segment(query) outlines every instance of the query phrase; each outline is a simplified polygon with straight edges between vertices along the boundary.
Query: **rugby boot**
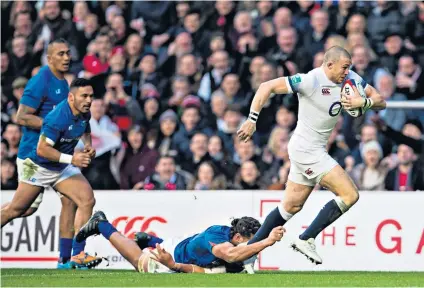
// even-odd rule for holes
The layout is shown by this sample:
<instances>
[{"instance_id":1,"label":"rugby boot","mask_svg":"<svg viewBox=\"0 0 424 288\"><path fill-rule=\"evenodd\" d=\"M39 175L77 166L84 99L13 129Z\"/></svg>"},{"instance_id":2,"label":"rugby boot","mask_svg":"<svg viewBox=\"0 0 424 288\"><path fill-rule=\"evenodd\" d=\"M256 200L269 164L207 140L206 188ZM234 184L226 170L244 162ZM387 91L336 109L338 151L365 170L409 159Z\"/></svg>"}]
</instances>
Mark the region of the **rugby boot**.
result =
<instances>
[{"instance_id":1,"label":"rugby boot","mask_svg":"<svg viewBox=\"0 0 424 288\"><path fill-rule=\"evenodd\" d=\"M150 235L144 232L139 232L134 234L134 240L137 244L141 250L142 250L149 247L148 244L148 243L152 238Z\"/></svg>"},{"instance_id":2,"label":"rugby boot","mask_svg":"<svg viewBox=\"0 0 424 288\"><path fill-rule=\"evenodd\" d=\"M100 233L98 228L98 224L101 222L107 222L107 219L105 215L102 211L97 211L92 215L88 221L80 230L76 236L76 240L77 242L81 242L85 240L89 237L93 235L99 235Z\"/></svg>"},{"instance_id":3,"label":"rugby boot","mask_svg":"<svg viewBox=\"0 0 424 288\"><path fill-rule=\"evenodd\" d=\"M71 259L70 263L74 268L84 270L94 268L99 265L102 261L102 257L92 256L88 254L83 251L81 251L80 254L75 255L71 257Z\"/></svg>"},{"instance_id":4,"label":"rugby boot","mask_svg":"<svg viewBox=\"0 0 424 288\"><path fill-rule=\"evenodd\" d=\"M307 240L302 240L298 238L292 242L291 246L294 250L299 252L306 256L308 260L315 264L322 264L322 259L318 254L316 251L315 240L316 239L311 238Z\"/></svg>"}]
</instances>

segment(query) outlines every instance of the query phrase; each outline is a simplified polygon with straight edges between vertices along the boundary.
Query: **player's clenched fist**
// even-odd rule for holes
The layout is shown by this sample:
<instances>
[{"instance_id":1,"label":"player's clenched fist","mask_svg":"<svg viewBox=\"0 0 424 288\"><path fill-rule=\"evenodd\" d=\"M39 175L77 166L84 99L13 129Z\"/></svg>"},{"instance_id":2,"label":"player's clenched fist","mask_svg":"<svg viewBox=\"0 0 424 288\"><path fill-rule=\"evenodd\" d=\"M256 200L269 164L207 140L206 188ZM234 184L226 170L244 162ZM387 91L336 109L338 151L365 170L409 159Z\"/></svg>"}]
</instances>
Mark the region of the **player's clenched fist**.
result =
<instances>
[{"instance_id":1,"label":"player's clenched fist","mask_svg":"<svg viewBox=\"0 0 424 288\"><path fill-rule=\"evenodd\" d=\"M256 130L256 124L248 120L246 120L237 132L238 137L243 141L247 142L248 140L252 138L253 135Z\"/></svg>"},{"instance_id":2,"label":"player's clenched fist","mask_svg":"<svg viewBox=\"0 0 424 288\"><path fill-rule=\"evenodd\" d=\"M278 226L274 228L273 229L270 233L267 239L273 244L270 245L272 245L276 242L281 240L283 236L286 231L284 227L282 226Z\"/></svg>"},{"instance_id":3,"label":"player's clenched fist","mask_svg":"<svg viewBox=\"0 0 424 288\"><path fill-rule=\"evenodd\" d=\"M72 161L72 165L83 168L88 167L88 166L91 162L91 158L89 154L88 153L80 152L76 152L73 154Z\"/></svg>"},{"instance_id":4,"label":"player's clenched fist","mask_svg":"<svg viewBox=\"0 0 424 288\"><path fill-rule=\"evenodd\" d=\"M86 153L91 157L89 158L94 159L96 154L96 152L94 148L89 145L87 145L84 147L84 151L82 151Z\"/></svg>"}]
</instances>

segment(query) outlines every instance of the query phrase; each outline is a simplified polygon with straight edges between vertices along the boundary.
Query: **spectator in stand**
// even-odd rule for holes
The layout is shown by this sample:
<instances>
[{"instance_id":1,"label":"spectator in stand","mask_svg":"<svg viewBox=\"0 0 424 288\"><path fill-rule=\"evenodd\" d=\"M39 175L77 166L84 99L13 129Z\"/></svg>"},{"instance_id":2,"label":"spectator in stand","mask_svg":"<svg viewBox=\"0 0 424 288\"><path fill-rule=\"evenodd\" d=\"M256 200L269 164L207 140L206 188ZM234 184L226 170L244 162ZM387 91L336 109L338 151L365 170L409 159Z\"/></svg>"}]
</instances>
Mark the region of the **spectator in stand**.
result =
<instances>
[{"instance_id":1,"label":"spectator in stand","mask_svg":"<svg viewBox=\"0 0 424 288\"><path fill-rule=\"evenodd\" d=\"M1 149L0 151L1 155L0 160L8 158L9 151L7 150L9 150L9 146L8 142L4 139L2 137L1 142Z\"/></svg>"},{"instance_id":2,"label":"spectator in stand","mask_svg":"<svg viewBox=\"0 0 424 288\"><path fill-rule=\"evenodd\" d=\"M21 137L21 133L20 126L16 124L12 123L9 123L4 129L3 135L2 136L8 143L9 147L8 151L9 151L8 157L11 158L15 158L18 152L18 148Z\"/></svg>"},{"instance_id":3,"label":"spectator in stand","mask_svg":"<svg viewBox=\"0 0 424 288\"><path fill-rule=\"evenodd\" d=\"M173 78L171 96L165 99L167 102L163 104L165 104L170 107L176 107L180 106L185 98L190 94L191 90L191 85L189 80L188 77L178 75Z\"/></svg>"},{"instance_id":4,"label":"spectator in stand","mask_svg":"<svg viewBox=\"0 0 424 288\"><path fill-rule=\"evenodd\" d=\"M91 78L91 77L108 71L109 67L108 61L112 51L112 45L111 40L109 34L105 31L101 32L96 36L93 51L89 52L85 55L83 59L84 77L87 78Z\"/></svg>"},{"instance_id":5,"label":"spectator in stand","mask_svg":"<svg viewBox=\"0 0 424 288\"><path fill-rule=\"evenodd\" d=\"M113 18L111 23L111 27L114 34L114 42L115 46L124 46L126 40L128 36L131 32L134 32L128 29L124 18L122 15L118 15Z\"/></svg>"},{"instance_id":6,"label":"spectator in stand","mask_svg":"<svg viewBox=\"0 0 424 288\"><path fill-rule=\"evenodd\" d=\"M366 82L374 87L377 82L380 75L385 72L384 69L380 68L376 63L370 62L370 56L369 52L365 46L355 46L352 50L352 58L353 66L352 70L362 77Z\"/></svg>"},{"instance_id":7,"label":"spectator in stand","mask_svg":"<svg viewBox=\"0 0 424 288\"><path fill-rule=\"evenodd\" d=\"M309 55L314 55L319 51L323 50L325 42L330 33L328 14L325 10L316 10L311 17L310 24L312 29L307 32L303 37L303 43L302 41L303 46L308 48Z\"/></svg>"},{"instance_id":8,"label":"spectator in stand","mask_svg":"<svg viewBox=\"0 0 424 288\"><path fill-rule=\"evenodd\" d=\"M14 23L13 28L14 26L14 31L13 35L16 37L17 36L22 36L26 38L27 38L31 35L32 27L32 23L31 14L27 11L22 11L24 12L20 12L15 15Z\"/></svg>"},{"instance_id":9,"label":"spectator in stand","mask_svg":"<svg viewBox=\"0 0 424 288\"><path fill-rule=\"evenodd\" d=\"M387 36L390 32L401 29L402 22L401 15L397 8L397 2L385 1L386 0L377 1L377 6L373 9L368 17L367 33L369 36L370 42L375 50L379 55L383 53L385 49L383 48L388 45L383 42L387 41Z\"/></svg>"},{"instance_id":10,"label":"spectator in stand","mask_svg":"<svg viewBox=\"0 0 424 288\"><path fill-rule=\"evenodd\" d=\"M378 57L371 47L370 46L369 42L366 37L363 33L353 32L348 34L347 38L346 49L352 53L353 53L353 49L357 46L364 46L369 56L369 61L378 63Z\"/></svg>"},{"instance_id":11,"label":"spectator in stand","mask_svg":"<svg viewBox=\"0 0 424 288\"><path fill-rule=\"evenodd\" d=\"M142 98L140 104L143 113L141 119L140 123L148 132L152 129L157 129L159 125L160 108L159 99L160 95L156 89L152 89L147 92L141 96Z\"/></svg>"},{"instance_id":12,"label":"spectator in stand","mask_svg":"<svg viewBox=\"0 0 424 288\"><path fill-rule=\"evenodd\" d=\"M14 80L12 84L13 92L13 96L14 98L8 103L7 104L8 115L12 116L11 117L12 122L17 123L16 119L16 115L20 99L21 99L23 95L24 89L28 81L27 79L22 77L19 77Z\"/></svg>"},{"instance_id":13,"label":"spectator in stand","mask_svg":"<svg viewBox=\"0 0 424 288\"><path fill-rule=\"evenodd\" d=\"M150 176L146 178L144 186L144 190L185 190L187 181L180 173L176 171L176 164L174 158L170 156L160 156L155 167L155 172Z\"/></svg>"},{"instance_id":14,"label":"spectator in stand","mask_svg":"<svg viewBox=\"0 0 424 288\"><path fill-rule=\"evenodd\" d=\"M234 137L234 142L235 152L232 160L235 165L239 168L243 163L247 161L251 161L255 162L260 172L263 173L269 168L269 165L265 163L262 159L261 155L257 155L257 148L254 143L251 139L246 142L238 140L238 137Z\"/></svg>"},{"instance_id":15,"label":"spectator in stand","mask_svg":"<svg viewBox=\"0 0 424 288\"><path fill-rule=\"evenodd\" d=\"M419 162L413 161L416 157L412 149L408 145L402 144L398 146L397 154L398 162L398 166L389 171L385 180L385 186L386 190L391 191L409 191L424 190L424 181L422 177L422 171L423 167L420 167Z\"/></svg>"},{"instance_id":16,"label":"spectator in stand","mask_svg":"<svg viewBox=\"0 0 424 288\"><path fill-rule=\"evenodd\" d=\"M222 90L226 97L228 105L229 104L235 104L239 106L240 109L248 104L245 97L245 94L241 87L240 80L238 75L230 72L230 73L225 74L221 83L220 88Z\"/></svg>"},{"instance_id":17,"label":"spectator in stand","mask_svg":"<svg viewBox=\"0 0 424 288\"><path fill-rule=\"evenodd\" d=\"M298 35L296 31L293 27L290 27L279 30L277 34L277 47L273 48L268 54L268 58L272 59L276 63L288 61L295 63L298 67L300 72L304 72L309 71L312 66L312 61L310 61L310 55L308 51L304 49L297 46L298 42Z\"/></svg>"},{"instance_id":18,"label":"spectator in stand","mask_svg":"<svg viewBox=\"0 0 424 288\"><path fill-rule=\"evenodd\" d=\"M16 174L16 168L12 160L5 158L7 159L1 159L1 186L0 186L2 190L15 190L18 186Z\"/></svg>"},{"instance_id":19,"label":"spectator in stand","mask_svg":"<svg viewBox=\"0 0 424 288\"><path fill-rule=\"evenodd\" d=\"M181 117L181 124L178 131L174 134L173 139L173 143L180 156L184 159L190 157L190 139L198 132L204 133L209 136L213 134L213 130L208 127L205 127L201 120L200 109L200 100L195 97L188 97L183 104L183 111Z\"/></svg>"},{"instance_id":20,"label":"spectator in stand","mask_svg":"<svg viewBox=\"0 0 424 288\"><path fill-rule=\"evenodd\" d=\"M229 105L225 111L223 117L223 121L222 126L218 128L218 134L225 144L225 148L230 154L234 153L233 141L232 140L240 126L245 119L240 112L237 106Z\"/></svg>"},{"instance_id":21,"label":"spectator in stand","mask_svg":"<svg viewBox=\"0 0 424 288\"><path fill-rule=\"evenodd\" d=\"M218 135L214 135L209 138L208 148L208 152L211 157L213 162L216 163L216 167L218 167L221 173L224 174L227 179L232 179L234 175L234 171L237 170L232 162L230 154L225 150L223 141Z\"/></svg>"},{"instance_id":22,"label":"spectator in stand","mask_svg":"<svg viewBox=\"0 0 424 288\"><path fill-rule=\"evenodd\" d=\"M109 110L115 123L117 123L120 130L126 131L132 124L136 124L141 123L142 119L142 111L139 105L136 100L132 99L124 90L123 83L123 77L118 73L114 73L109 75L106 83L106 87L107 91L104 97L105 103L109 106Z\"/></svg>"},{"instance_id":23,"label":"spectator in stand","mask_svg":"<svg viewBox=\"0 0 424 288\"><path fill-rule=\"evenodd\" d=\"M195 177L187 186L188 190L226 190L226 180L224 176L219 173L217 167L211 162L202 162L195 173Z\"/></svg>"},{"instance_id":24,"label":"spectator in stand","mask_svg":"<svg viewBox=\"0 0 424 288\"><path fill-rule=\"evenodd\" d=\"M10 64L10 59L8 53L2 51L1 54L1 63L0 61L1 67L1 74L0 72L1 82L2 92L6 95L11 95L12 93L12 84L15 78L12 66Z\"/></svg>"},{"instance_id":25,"label":"spectator in stand","mask_svg":"<svg viewBox=\"0 0 424 288\"><path fill-rule=\"evenodd\" d=\"M276 175L270 180L272 180L272 184L266 189L271 190L283 190L285 189L288 178L288 176L290 168L290 161L286 162L285 162L283 166L280 167L278 171L278 175Z\"/></svg>"},{"instance_id":26,"label":"spectator in stand","mask_svg":"<svg viewBox=\"0 0 424 288\"><path fill-rule=\"evenodd\" d=\"M350 152L349 148L345 142L344 137L341 133L341 128L343 124L343 117L339 117L338 121L335 127L332 131L329 138L327 145L327 150L330 156L337 161L340 166L345 167L345 159L348 155L349 157ZM354 168L352 167L347 167L350 168Z\"/></svg>"},{"instance_id":27,"label":"spectator in stand","mask_svg":"<svg viewBox=\"0 0 424 288\"><path fill-rule=\"evenodd\" d=\"M324 53L325 52L321 51L317 53L316 53L314 57L313 63L313 67L314 69L317 68L321 67L324 61Z\"/></svg>"},{"instance_id":28,"label":"spectator in stand","mask_svg":"<svg viewBox=\"0 0 424 288\"><path fill-rule=\"evenodd\" d=\"M378 90L383 98L387 101L406 101L407 99L405 95L397 92L395 92L395 81L394 77L390 74L387 73L381 76L374 87ZM408 111L405 109L386 109L377 112L380 117L386 122L391 124L392 127L396 130L401 130L407 120L408 116Z\"/></svg>"},{"instance_id":29,"label":"spectator in stand","mask_svg":"<svg viewBox=\"0 0 424 288\"><path fill-rule=\"evenodd\" d=\"M385 49L382 54L380 58L380 62L391 74L395 75L398 68L398 62L400 58L403 54L407 52L403 45L403 35L398 32L392 32L386 36L384 44Z\"/></svg>"},{"instance_id":30,"label":"spectator in stand","mask_svg":"<svg viewBox=\"0 0 424 288\"><path fill-rule=\"evenodd\" d=\"M424 141L421 139L423 131L423 128L420 122L413 121L405 124L402 132L397 131L393 129L388 125L380 118L376 115L371 119L376 125L381 132L388 138L393 140L397 145L404 144L408 146L413 149L414 153L418 155L418 159L414 164L416 172L418 178L415 178L416 181L422 181L424 178L424 169L421 167L424 167ZM413 188L419 190L424 190L423 186L417 182ZM394 189L393 186L387 184L389 188L387 189ZM394 172L391 171L390 173L391 177ZM402 182L405 182L404 176ZM406 171L407 169L403 170Z\"/></svg>"},{"instance_id":31,"label":"spectator in stand","mask_svg":"<svg viewBox=\"0 0 424 288\"><path fill-rule=\"evenodd\" d=\"M242 164L236 177L234 188L236 190L258 190L265 189L265 186L260 177L261 175L259 170L257 166L254 161L247 161Z\"/></svg>"},{"instance_id":32,"label":"spectator in stand","mask_svg":"<svg viewBox=\"0 0 424 288\"><path fill-rule=\"evenodd\" d=\"M377 129L374 125L370 124L366 124L361 127L360 140L360 141L352 151L350 156L348 157L353 157L354 163L356 165L362 163L363 161L362 155L364 154L360 152L363 150L363 146L368 142L372 141L376 141L378 140L377 135Z\"/></svg>"},{"instance_id":33,"label":"spectator in stand","mask_svg":"<svg viewBox=\"0 0 424 288\"><path fill-rule=\"evenodd\" d=\"M99 29L98 18L95 14L88 14L85 18L84 24L82 30L78 30L74 32L76 36L75 39L75 44L77 52L78 60L82 61L83 57L87 54L87 47L89 46L90 42L95 41L97 34ZM82 3L81 1L76 3Z\"/></svg>"},{"instance_id":34,"label":"spectator in stand","mask_svg":"<svg viewBox=\"0 0 424 288\"><path fill-rule=\"evenodd\" d=\"M422 67L424 64L424 2L415 2L416 6L415 11L406 16L406 20L404 22L407 41L406 45L408 45L408 49L414 51L419 57L419 62Z\"/></svg>"},{"instance_id":35,"label":"spectator in stand","mask_svg":"<svg viewBox=\"0 0 424 288\"><path fill-rule=\"evenodd\" d=\"M150 149L146 143L145 134L144 129L137 125L131 128L128 133L128 146L125 150L125 154L120 167L120 188L126 190L130 189L139 190L143 188L146 178L154 172L157 161L159 157L159 153L155 150Z\"/></svg>"},{"instance_id":36,"label":"spectator in stand","mask_svg":"<svg viewBox=\"0 0 424 288\"><path fill-rule=\"evenodd\" d=\"M167 110L160 115L159 122L159 129L152 129L148 135L148 144L150 148L158 151L161 156L168 155L175 157L177 156L178 152L174 149L173 136L177 130L177 124L178 118L176 114L173 110Z\"/></svg>"},{"instance_id":37,"label":"spectator in stand","mask_svg":"<svg viewBox=\"0 0 424 288\"><path fill-rule=\"evenodd\" d=\"M221 131L225 129L225 124L224 115L226 111L228 106L227 99L223 91L222 90L218 90L214 92L213 91L211 98L211 108L212 112L211 121L212 121L211 126L216 130L221 130Z\"/></svg>"},{"instance_id":38,"label":"spectator in stand","mask_svg":"<svg viewBox=\"0 0 424 288\"><path fill-rule=\"evenodd\" d=\"M396 76L396 84L398 88L398 92L406 95L408 100L413 100L424 99L424 74L421 67L415 58L415 57L410 54L404 54L399 59L398 66L398 70Z\"/></svg>"},{"instance_id":39,"label":"spectator in stand","mask_svg":"<svg viewBox=\"0 0 424 288\"><path fill-rule=\"evenodd\" d=\"M27 46L27 39L23 36L18 36L13 38L9 52L10 58L9 64L11 67L11 71L13 71L13 77L24 77L28 79L31 74L32 67L39 64L36 57Z\"/></svg>"},{"instance_id":40,"label":"spectator in stand","mask_svg":"<svg viewBox=\"0 0 424 288\"><path fill-rule=\"evenodd\" d=\"M365 143L361 148L361 155L364 162L355 166L350 174L352 178L359 190L376 191L380 191L384 190L384 183L387 172L388 171L384 164L381 160L383 156L383 152L380 145L377 141L373 140Z\"/></svg>"},{"instance_id":41,"label":"spectator in stand","mask_svg":"<svg viewBox=\"0 0 424 288\"><path fill-rule=\"evenodd\" d=\"M290 131L294 130L294 128L296 124L296 117L295 113L287 108L287 107L283 105L278 108L278 109L275 116L276 120L276 125L279 127L287 129Z\"/></svg>"},{"instance_id":42,"label":"spectator in stand","mask_svg":"<svg viewBox=\"0 0 424 288\"><path fill-rule=\"evenodd\" d=\"M213 68L208 72L204 74L200 83L200 87L197 94L205 101L209 103L211 95L220 85L223 77L230 69L228 52L224 51L217 51L212 54L210 63Z\"/></svg>"},{"instance_id":43,"label":"spectator in stand","mask_svg":"<svg viewBox=\"0 0 424 288\"><path fill-rule=\"evenodd\" d=\"M193 135L190 141L190 154L184 159L186 160L181 161L181 169L194 175L200 164L206 161L211 161L212 159L208 152L208 135L198 132Z\"/></svg>"},{"instance_id":44,"label":"spectator in stand","mask_svg":"<svg viewBox=\"0 0 424 288\"><path fill-rule=\"evenodd\" d=\"M332 26L332 31L340 35L346 36L346 30L348 30L349 24L348 24L352 19L355 14L353 14L356 9L354 1L340 1L337 5L333 5L328 8L329 17L333 27Z\"/></svg>"},{"instance_id":45,"label":"spectator in stand","mask_svg":"<svg viewBox=\"0 0 424 288\"><path fill-rule=\"evenodd\" d=\"M139 62L141 56L144 49L144 41L142 37L138 34L136 33L132 33L134 34L129 35L125 43L125 51L127 59L127 64L126 66L128 70L129 74L130 74L136 70L137 63Z\"/></svg>"}]
</instances>

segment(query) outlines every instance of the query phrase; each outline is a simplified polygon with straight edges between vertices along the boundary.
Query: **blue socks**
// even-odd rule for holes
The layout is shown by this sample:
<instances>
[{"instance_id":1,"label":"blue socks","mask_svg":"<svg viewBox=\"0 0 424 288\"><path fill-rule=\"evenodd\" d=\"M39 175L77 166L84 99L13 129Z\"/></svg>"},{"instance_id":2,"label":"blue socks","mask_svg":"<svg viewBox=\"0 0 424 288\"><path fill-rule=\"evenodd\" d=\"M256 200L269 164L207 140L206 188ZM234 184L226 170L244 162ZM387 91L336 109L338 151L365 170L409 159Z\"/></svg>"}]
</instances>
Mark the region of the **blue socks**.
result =
<instances>
[{"instance_id":1,"label":"blue socks","mask_svg":"<svg viewBox=\"0 0 424 288\"><path fill-rule=\"evenodd\" d=\"M71 254L72 250L73 239L65 238L60 238L59 244L60 256L60 261L58 262L65 263L71 258Z\"/></svg>"},{"instance_id":2,"label":"blue socks","mask_svg":"<svg viewBox=\"0 0 424 288\"><path fill-rule=\"evenodd\" d=\"M302 240L308 240L310 237L315 239L318 234L328 226L340 217L343 213L335 200L331 200L323 207L317 216L312 223L299 237Z\"/></svg>"},{"instance_id":3,"label":"blue socks","mask_svg":"<svg viewBox=\"0 0 424 288\"><path fill-rule=\"evenodd\" d=\"M293 215L291 215L286 212L285 213L290 216L285 219L282 217L282 213L280 213L279 208L276 208L270 212L266 218L264 222L251 240L248 241L248 244L252 244L260 241L268 237L273 228L284 225L291 217Z\"/></svg>"},{"instance_id":4,"label":"blue socks","mask_svg":"<svg viewBox=\"0 0 424 288\"><path fill-rule=\"evenodd\" d=\"M161 244L163 241L163 239L152 235L148 235L152 238L148 241L147 246L148 244L148 248L149 247L155 248L156 246L156 244Z\"/></svg>"},{"instance_id":5,"label":"blue socks","mask_svg":"<svg viewBox=\"0 0 424 288\"><path fill-rule=\"evenodd\" d=\"M82 250L83 252L86 244L86 242L85 240L81 242L77 242L75 238L73 239L72 248L72 256L79 255Z\"/></svg>"},{"instance_id":6,"label":"blue socks","mask_svg":"<svg viewBox=\"0 0 424 288\"><path fill-rule=\"evenodd\" d=\"M116 228L111 224L109 222L103 221L98 224L98 226L99 232L108 240L110 239L111 235L115 232L117 232Z\"/></svg>"}]
</instances>

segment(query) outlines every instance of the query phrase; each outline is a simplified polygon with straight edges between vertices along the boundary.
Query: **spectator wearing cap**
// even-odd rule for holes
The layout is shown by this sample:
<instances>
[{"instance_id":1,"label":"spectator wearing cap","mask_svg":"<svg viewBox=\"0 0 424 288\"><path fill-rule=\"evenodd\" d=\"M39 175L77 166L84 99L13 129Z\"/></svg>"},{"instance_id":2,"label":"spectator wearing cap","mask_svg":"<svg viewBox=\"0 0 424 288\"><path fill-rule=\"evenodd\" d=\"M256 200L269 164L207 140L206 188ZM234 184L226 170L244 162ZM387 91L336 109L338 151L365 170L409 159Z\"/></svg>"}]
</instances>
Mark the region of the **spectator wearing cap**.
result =
<instances>
[{"instance_id":1,"label":"spectator wearing cap","mask_svg":"<svg viewBox=\"0 0 424 288\"><path fill-rule=\"evenodd\" d=\"M415 162L414 160L416 157L412 149L408 146L404 144L398 145L397 155L398 165L394 169L390 170L385 180L385 186L386 190L391 191L409 191L424 190L424 181L421 176L423 167L420 167L419 162Z\"/></svg>"},{"instance_id":2,"label":"spectator wearing cap","mask_svg":"<svg viewBox=\"0 0 424 288\"><path fill-rule=\"evenodd\" d=\"M371 12L367 20L367 34L369 35L369 39L373 49L380 55L385 51L385 40L388 34L396 30L400 29L402 24L402 18L400 13L397 7L397 3L389 1L377 1L377 5Z\"/></svg>"},{"instance_id":3,"label":"spectator wearing cap","mask_svg":"<svg viewBox=\"0 0 424 288\"><path fill-rule=\"evenodd\" d=\"M109 113L111 113L113 121L117 124L120 129L125 131L133 124L141 123L143 114L141 109L137 101L128 96L124 90L123 85L123 78L121 74L117 73L113 73L108 76L106 83L106 88L107 90L104 97L105 102L109 109Z\"/></svg>"},{"instance_id":4,"label":"spectator wearing cap","mask_svg":"<svg viewBox=\"0 0 424 288\"><path fill-rule=\"evenodd\" d=\"M356 165L351 172L351 176L353 180L357 186L359 190L378 191L384 190L384 183L386 175L388 171L387 167L381 162L383 155L382 149L380 145L377 141L373 140L364 144L361 149L361 154L363 161L363 163Z\"/></svg>"},{"instance_id":5,"label":"spectator wearing cap","mask_svg":"<svg viewBox=\"0 0 424 288\"><path fill-rule=\"evenodd\" d=\"M144 190L186 190L186 184L189 179L187 179L179 172L177 172L176 164L174 158L168 155L164 155L158 159L156 164L154 173L150 176L146 178L144 185Z\"/></svg>"},{"instance_id":6,"label":"spectator wearing cap","mask_svg":"<svg viewBox=\"0 0 424 288\"><path fill-rule=\"evenodd\" d=\"M206 102L210 101L211 94L218 88L222 81L223 76L228 72L230 68L228 52L224 51L217 51L212 54L210 63L212 67L210 68L211 70L204 74L200 83L200 86L197 94Z\"/></svg>"},{"instance_id":7,"label":"spectator wearing cap","mask_svg":"<svg viewBox=\"0 0 424 288\"><path fill-rule=\"evenodd\" d=\"M396 77L396 84L399 92L407 96L408 100L413 100L424 99L424 74L421 66L413 55L409 54L405 54L400 57L398 64L398 69ZM422 111L418 112L422 114Z\"/></svg>"},{"instance_id":8,"label":"spectator wearing cap","mask_svg":"<svg viewBox=\"0 0 424 288\"><path fill-rule=\"evenodd\" d=\"M204 133L209 136L213 134L213 130L208 127L204 127L201 120L200 109L200 101L197 97L191 96L193 97L186 97L182 104L183 111L181 117L181 124L178 131L174 134L173 138L173 142L178 152L181 153L181 156L186 158L190 157L190 139L198 132Z\"/></svg>"},{"instance_id":9,"label":"spectator wearing cap","mask_svg":"<svg viewBox=\"0 0 424 288\"><path fill-rule=\"evenodd\" d=\"M159 154L156 150L150 149L146 143L147 141L145 137L145 130L139 124L131 127L128 133L128 143L120 168L120 189L131 189L138 190L143 188L145 179L154 172Z\"/></svg>"},{"instance_id":10,"label":"spectator wearing cap","mask_svg":"<svg viewBox=\"0 0 424 288\"><path fill-rule=\"evenodd\" d=\"M403 35L398 32L392 32L387 35L384 42L384 46L385 50L383 54L381 55L380 60L381 65L387 68L388 71L393 75L395 75L398 68L398 62L401 56L408 52L404 46L403 41L404 43Z\"/></svg>"},{"instance_id":11,"label":"spectator wearing cap","mask_svg":"<svg viewBox=\"0 0 424 288\"><path fill-rule=\"evenodd\" d=\"M161 156L168 155L173 157L177 157L177 152L174 147L173 140L173 136L177 130L178 124L178 118L176 113L172 110L168 109L160 115L159 122L159 128L149 131L148 136L148 144L150 148L158 151Z\"/></svg>"}]
</instances>

